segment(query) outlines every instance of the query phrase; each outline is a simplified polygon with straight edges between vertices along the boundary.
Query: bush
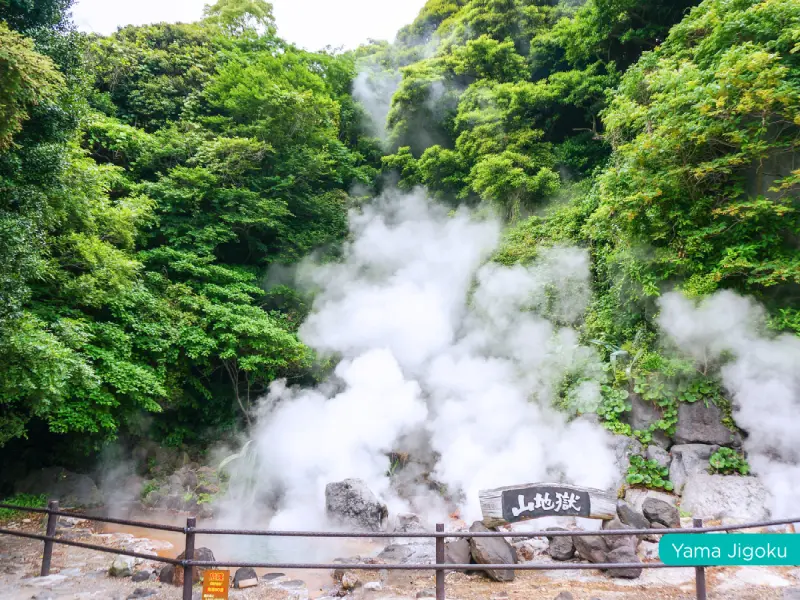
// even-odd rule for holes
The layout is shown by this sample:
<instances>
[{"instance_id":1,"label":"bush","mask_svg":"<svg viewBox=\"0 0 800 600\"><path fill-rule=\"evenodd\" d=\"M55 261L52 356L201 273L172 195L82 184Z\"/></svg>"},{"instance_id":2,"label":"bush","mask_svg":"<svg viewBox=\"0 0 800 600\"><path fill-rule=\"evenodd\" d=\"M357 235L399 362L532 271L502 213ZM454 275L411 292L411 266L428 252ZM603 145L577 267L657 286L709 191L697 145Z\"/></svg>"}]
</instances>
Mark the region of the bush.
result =
<instances>
[{"instance_id":1,"label":"bush","mask_svg":"<svg viewBox=\"0 0 800 600\"><path fill-rule=\"evenodd\" d=\"M47 495L42 495L18 494L9 498L2 500L2 503L15 505L24 507L37 508L44 508L47 504ZM22 511L13 510L13 509L0 508L0 520L7 520L21 515Z\"/></svg>"}]
</instances>

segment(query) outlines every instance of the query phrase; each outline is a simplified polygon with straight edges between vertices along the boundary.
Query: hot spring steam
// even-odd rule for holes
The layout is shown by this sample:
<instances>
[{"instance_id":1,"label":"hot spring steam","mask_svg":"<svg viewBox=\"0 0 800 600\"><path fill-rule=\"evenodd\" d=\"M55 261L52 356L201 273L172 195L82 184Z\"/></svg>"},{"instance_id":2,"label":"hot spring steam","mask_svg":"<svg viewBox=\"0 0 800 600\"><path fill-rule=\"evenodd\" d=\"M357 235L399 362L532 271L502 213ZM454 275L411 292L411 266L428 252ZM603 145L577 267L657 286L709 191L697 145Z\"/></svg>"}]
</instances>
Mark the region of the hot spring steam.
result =
<instances>
[{"instance_id":1,"label":"hot spring steam","mask_svg":"<svg viewBox=\"0 0 800 600\"><path fill-rule=\"evenodd\" d=\"M324 485L350 477L362 478L388 505L392 514L405 510L420 513L431 521L446 516L447 507L439 494L413 476L429 470L428 479L443 484L456 498L465 519L479 519L478 489L548 479L605 489L618 478L608 432L583 420L572 421L552 406L565 375L572 374L586 381L569 400L575 410L592 411L599 399L600 360L592 349L579 345L577 332L568 325L580 317L590 297L588 254L575 248L546 248L532 267L506 267L486 262L500 241L500 223L492 218L480 218L464 208L452 214L418 192L409 195L387 194L351 216L352 239L341 262L327 265L304 264L298 278L317 293L312 314L302 328L301 339L321 353L341 357L333 378L317 389L296 389L277 382L260 405L252 433L251 460L237 462L223 521L282 529L327 528L324 511ZM387 475L390 452L408 452L413 461L396 486ZM278 509L254 520L254 511L276 504Z\"/></svg>"}]
</instances>

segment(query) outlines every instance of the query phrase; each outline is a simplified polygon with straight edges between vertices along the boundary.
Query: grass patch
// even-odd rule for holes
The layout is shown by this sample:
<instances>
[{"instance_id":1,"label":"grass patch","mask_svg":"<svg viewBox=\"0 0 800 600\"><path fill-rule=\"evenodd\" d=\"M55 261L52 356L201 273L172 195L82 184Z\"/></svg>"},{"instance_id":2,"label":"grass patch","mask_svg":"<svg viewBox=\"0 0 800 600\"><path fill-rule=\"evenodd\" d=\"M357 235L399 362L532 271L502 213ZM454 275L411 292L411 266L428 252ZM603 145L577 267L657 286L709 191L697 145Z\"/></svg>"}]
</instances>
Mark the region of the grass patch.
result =
<instances>
[{"instance_id":1,"label":"grass patch","mask_svg":"<svg viewBox=\"0 0 800 600\"><path fill-rule=\"evenodd\" d=\"M47 495L18 494L0 501L3 503L33 508L43 508L47 506ZM20 516L22 512L17 510L0 508L0 520L6 520Z\"/></svg>"}]
</instances>

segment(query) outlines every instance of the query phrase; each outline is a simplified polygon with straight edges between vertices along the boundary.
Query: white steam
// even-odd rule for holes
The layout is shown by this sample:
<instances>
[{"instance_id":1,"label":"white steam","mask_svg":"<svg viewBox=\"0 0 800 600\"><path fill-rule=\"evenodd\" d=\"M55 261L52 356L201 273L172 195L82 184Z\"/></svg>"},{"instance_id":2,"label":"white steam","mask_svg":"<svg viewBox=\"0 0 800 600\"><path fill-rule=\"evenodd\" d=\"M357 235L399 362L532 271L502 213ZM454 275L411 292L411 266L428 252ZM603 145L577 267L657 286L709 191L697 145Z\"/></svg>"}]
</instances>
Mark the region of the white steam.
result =
<instances>
[{"instance_id":1,"label":"white steam","mask_svg":"<svg viewBox=\"0 0 800 600\"><path fill-rule=\"evenodd\" d=\"M268 526L276 529L325 527L324 485L350 477L361 478L389 504L390 512L413 510L431 519L445 517L446 504L429 487L417 482L399 492L387 476L388 452L409 452L419 474L443 484L458 497L464 519L479 519L478 489L538 481L561 481L605 489L618 478L608 432L583 420L571 421L553 406L567 373L585 380L573 394L584 406L599 399L600 361L592 349L580 346L576 331L563 325L579 318L589 298L589 263L585 252L569 248L549 249L532 267L506 267L486 262L500 241L500 222L476 217L464 208L452 215L419 192L408 195L385 195L351 217L352 240L339 264L305 265L298 271L301 282L317 291L314 309L301 330L301 338L320 353L340 360L333 379L316 389L297 389L278 382L261 403L252 436L257 469L238 473L232 483L236 503L273 502L278 508ZM240 504L226 516L243 513Z\"/></svg>"},{"instance_id":2,"label":"white steam","mask_svg":"<svg viewBox=\"0 0 800 600\"><path fill-rule=\"evenodd\" d=\"M369 118L367 124L370 129L370 134L385 142L388 136L387 120L391 107L391 101L401 82L403 76L397 71L389 71L374 63L365 63L361 67L359 72L353 82L353 89L352 94L355 99L362 104Z\"/></svg>"},{"instance_id":3,"label":"white steam","mask_svg":"<svg viewBox=\"0 0 800 600\"><path fill-rule=\"evenodd\" d=\"M752 300L724 290L697 304L676 293L666 295L661 300L660 326L681 349L691 355L702 368L714 367L714 363L722 364L721 373L723 384L730 394L734 405L733 415L735 420L748 434L744 447L753 470L762 480L772 494L771 511L776 518L791 517L800 512L800 437L800 338L793 335L768 336L765 325L766 311Z\"/></svg>"}]
</instances>

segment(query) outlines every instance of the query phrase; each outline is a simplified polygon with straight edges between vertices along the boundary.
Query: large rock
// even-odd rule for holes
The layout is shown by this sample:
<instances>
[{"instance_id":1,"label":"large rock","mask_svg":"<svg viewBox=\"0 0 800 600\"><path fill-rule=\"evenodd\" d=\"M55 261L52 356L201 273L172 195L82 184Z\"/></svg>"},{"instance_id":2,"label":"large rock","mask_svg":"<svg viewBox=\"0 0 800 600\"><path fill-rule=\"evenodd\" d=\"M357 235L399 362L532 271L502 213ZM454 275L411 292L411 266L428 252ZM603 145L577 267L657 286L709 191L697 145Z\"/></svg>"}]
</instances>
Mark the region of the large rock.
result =
<instances>
[{"instance_id":1,"label":"large rock","mask_svg":"<svg viewBox=\"0 0 800 600\"><path fill-rule=\"evenodd\" d=\"M380 531L384 529L388 519L388 510L386 505L380 502L363 481L358 479L348 479L341 482L331 483L326 486L326 510L329 517L340 524L351 526L365 531Z\"/></svg>"},{"instance_id":2,"label":"large rock","mask_svg":"<svg viewBox=\"0 0 800 600\"><path fill-rule=\"evenodd\" d=\"M207 561L212 562L216 560L213 553L209 548L203 547L194 549L193 560L200 561ZM179 566L174 568L172 575L172 584L178 586L182 586L184 581L184 569ZM194 567L192 571L193 577L193 583L197 583L203 579L203 574L209 567ZM185 559L185 552L181 552L176 559L181 560ZM166 582L163 578L165 576L169 577L169 573L165 574L162 568L162 574L161 581Z\"/></svg>"},{"instance_id":3,"label":"large rock","mask_svg":"<svg viewBox=\"0 0 800 600\"><path fill-rule=\"evenodd\" d=\"M678 421L674 438L677 445L698 443L703 444L714 444L722 446L736 446L742 444L739 436L735 434L722 423L723 414L720 408L711 402L707 405L702 400L694 403L680 403L678 411Z\"/></svg>"},{"instance_id":4,"label":"large rock","mask_svg":"<svg viewBox=\"0 0 800 600\"><path fill-rule=\"evenodd\" d=\"M609 550L604 537L598 536L576 536L573 538L575 547L576 553L583 559L593 563L603 563Z\"/></svg>"},{"instance_id":5,"label":"large rock","mask_svg":"<svg viewBox=\"0 0 800 600\"><path fill-rule=\"evenodd\" d=\"M243 567L236 570L233 580L233 587L239 589L243 587L242 583L251 581L256 579L256 585L258 580L258 576L256 572L253 568L247 567Z\"/></svg>"},{"instance_id":6,"label":"large rock","mask_svg":"<svg viewBox=\"0 0 800 600\"><path fill-rule=\"evenodd\" d=\"M575 554L575 544L573 538L570 536L559 536L555 537L549 537L549 547L548 552L553 560L562 561L566 561L572 559ZM545 531L567 531L566 529L555 527L551 527Z\"/></svg>"},{"instance_id":7,"label":"large rock","mask_svg":"<svg viewBox=\"0 0 800 600\"><path fill-rule=\"evenodd\" d=\"M113 561L108 573L113 577L132 577L135 564L135 558L123 555L118 555Z\"/></svg>"},{"instance_id":8,"label":"large rock","mask_svg":"<svg viewBox=\"0 0 800 600\"><path fill-rule=\"evenodd\" d=\"M708 473L710 457L721 447L717 445L699 444L681 444L672 447L671 452L673 458L670 468L669 476L676 494L681 494L689 477L697 474Z\"/></svg>"},{"instance_id":9,"label":"large rock","mask_svg":"<svg viewBox=\"0 0 800 600\"><path fill-rule=\"evenodd\" d=\"M677 506L678 497L661 491L637 488L631 488L626 491L624 499L629 504L636 510L642 512L644 501L650 498L656 498L674 506Z\"/></svg>"},{"instance_id":10,"label":"large rock","mask_svg":"<svg viewBox=\"0 0 800 600\"><path fill-rule=\"evenodd\" d=\"M657 445L649 445L646 452L646 457L648 460L652 460L659 464L660 467L665 468L670 468L672 458L669 452L662 447Z\"/></svg>"},{"instance_id":11,"label":"large rock","mask_svg":"<svg viewBox=\"0 0 800 600\"><path fill-rule=\"evenodd\" d=\"M652 425L663 418L661 411L654 403L642 399L640 395L632 392L629 397L631 402L631 411L628 417L628 422L633 430L648 431ZM664 448L668 448L670 443L670 438L662 431L658 430L653 433L653 443Z\"/></svg>"},{"instance_id":12,"label":"large rock","mask_svg":"<svg viewBox=\"0 0 800 600\"><path fill-rule=\"evenodd\" d=\"M606 536L605 540L609 550L614 550L620 548L626 548L635 554L639 539L635 536L620 536ZM623 523L617 518L608 521L604 521L603 526L603 530L618 530L633 529L633 527Z\"/></svg>"},{"instance_id":13,"label":"large rock","mask_svg":"<svg viewBox=\"0 0 800 600\"><path fill-rule=\"evenodd\" d=\"M467 538L460 538L456 540L445 542L445 562L448 564L471 564L471 549L469 541Z\"/></svg>"},{"instance_id":14,"label":"large rock","mask_svg":"<svg viewBox=\"0 0 800 600\"><path fill-rule=\"evenodd\" d=\"M650 523L658 523L668 528L680 528L681 523L680 518L680 514L677 508L662 500L654 498L647 498L643 504L643 514Z\"/></svg>"},{"instance_id":15,"label":"large rock","mask_svg":"<svg viewBox=\"0 0 800 600\"><path fill-rule=\"evenodd\" d=\"M636 536L625 536L575 536L574 540L577 553L583 559L593 563L613 563L640 564L641 562L636 554L638 543ZM608 573L611 577L620 578L638 578L641 574L641 568L632 567L623 569L609 569ZM624 529L631 528L617 519L604 523L604 529Z\"/></svg>"},{"instance_id":16,"label":"large rock","mask_svg":"<svg viewBox=\"0 0 800 600\"><path fill-rule=\"evenodd\" d=\"M39 470L31 473L16 485L16 492L20 494L46 495L49 499L58 499L62 508L87 508L100 506L104 505L104 498L94 482L89 476L73 473L59 467L52 467Z\"/></svg>"},{"instance_id":17,"label":"large rock","mask_svg":"<svg viewBox=\"0 0 800 600\"><path fill-rule=\"evenodd\" d=\"M634 529L647 529L651 526L649 522L641 511L636 509L630 504L622 500L618 500L617 505L617 514L620 521Z\"/></svg>"},{"instance_id":18,"label":"large rock","mask_svg":"<svg viewBox=\"0 0 800 600\"><path fill-rule=\"evenodd\" d=\"M695 517L710 519L719 519L727 517L749 521L757 521L769 518L769 512L767 508L769 501L768 491L756 477L750 477L698 474L689 478L684 489L681 504L681 509Z\"/></svg>"},{"instance_id":19,"label":"large rock","mask_svg":"<svg viewBox=\"0 0 800 600\"><path fill-rule=\"evenodd\" d=\"M609 563L641 564L641 561L635 552L626 547L621 547L608 552L607 559ZM609 576L616 578L635 579L641 576L643 568L639 567L628 567L630 568L608 569Z\"/></svg>"},{"instance_id":20,"label":"large rock","mask_svg":"<svg viewBox=\"0 0 800 600\"><path fill-rule=\"evenodd\" d=\"M644 455L644 447L637 439L622 435L617 435L613 437L613 445L615 456L615 462L618 478L612 486L607 491L615 494L625 483L626 474L629 467L631 455Z\"/></svg>"},{"instance_id":21,"label":"large rock","mask_svg":"<svg viewBox=\"0 0 800 600\"><path fill-rule=\"evenodd\" d=\"M469 540L473 561L478 564L517 564L518 560L514 549L508 541L501 537L474 537ZM515 577L514 570L506 570L484 569L485 573L492 579L503 582L513 581ZM491 531L478 521L470 527L470 532L486 532Z\"/></svg>"}]
</instances>

